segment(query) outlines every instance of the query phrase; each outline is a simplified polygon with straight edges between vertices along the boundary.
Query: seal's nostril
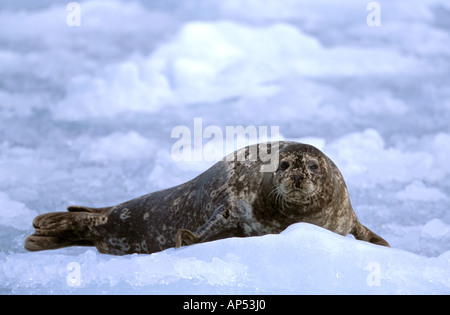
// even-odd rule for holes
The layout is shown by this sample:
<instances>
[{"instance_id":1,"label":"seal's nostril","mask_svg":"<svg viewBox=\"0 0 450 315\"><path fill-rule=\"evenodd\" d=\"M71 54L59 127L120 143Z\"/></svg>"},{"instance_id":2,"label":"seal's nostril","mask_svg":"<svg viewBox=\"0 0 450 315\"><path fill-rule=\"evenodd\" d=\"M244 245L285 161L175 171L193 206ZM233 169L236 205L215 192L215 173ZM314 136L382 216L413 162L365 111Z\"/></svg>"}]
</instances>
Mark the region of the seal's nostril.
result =
<instances>
[{"instance_id":1,"label":"seal's nostril","mask_svg":"<svg viewBox=\"0 0 450 315\"><path fill-rule=\"evenodd\" d=\"M299 183L301 179L301 175L295 175L293 176L295 183L295 184L299 184Z\"/></svg>"}]
</instances>

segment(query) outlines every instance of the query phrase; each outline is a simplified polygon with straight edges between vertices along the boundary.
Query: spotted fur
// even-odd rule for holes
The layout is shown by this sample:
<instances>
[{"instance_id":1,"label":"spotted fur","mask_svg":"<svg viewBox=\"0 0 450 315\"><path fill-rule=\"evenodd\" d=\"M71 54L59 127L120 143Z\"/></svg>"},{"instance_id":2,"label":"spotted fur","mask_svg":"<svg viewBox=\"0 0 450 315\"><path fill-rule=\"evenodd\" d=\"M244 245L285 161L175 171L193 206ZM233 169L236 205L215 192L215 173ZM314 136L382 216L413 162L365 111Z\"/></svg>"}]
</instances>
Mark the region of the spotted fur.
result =
<instances>
[{"instance_id":1,"label":"spotted fur","mask_svg":"<svg viewBox=\"0 0 450 315\"><path fill-rule=\"evenodd\" d=\"M279 142L279 166L275 172L260 172L266 162L256 158L260 147L256 145L244 148L231 154L197 177L188 182L178 186L148 194L112 207L96 209L77 206L68 207L69 212L52 213L39 216L34 221L35 233L26 239L25 248L32 251L80 245L89 246L96 246L99 252L118 255L137 253L153 253L164 249L235 236L240 237L261 235L280 232L290 225L297 222L308 222L322 227L342 235L352 234L358 239L389 247L386 241L359 223L355 213L352 208L344 179L335 164L319 150L313 146L292 142Z\"/></svg>"}]
</instances>

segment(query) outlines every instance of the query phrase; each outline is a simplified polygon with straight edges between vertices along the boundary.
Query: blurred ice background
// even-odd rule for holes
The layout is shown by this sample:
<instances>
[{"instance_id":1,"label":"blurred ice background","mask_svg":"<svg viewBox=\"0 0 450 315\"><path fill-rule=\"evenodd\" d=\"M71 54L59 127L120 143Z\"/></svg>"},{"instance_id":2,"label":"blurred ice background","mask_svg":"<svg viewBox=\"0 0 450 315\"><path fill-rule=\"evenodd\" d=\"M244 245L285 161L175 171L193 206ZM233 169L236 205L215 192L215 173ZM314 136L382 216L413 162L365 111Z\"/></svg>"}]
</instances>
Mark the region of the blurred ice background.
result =
<instances>
[{"instance_id":1,"label":"blurred ice background","mask_svg":"<svg viewBox=\"0 0 450 315\"><path fill-rule=\"evenodd\" d=\"M269 0L226 0L80 1L81 26L68 27L66 3L54 0L36 1L0 0L0 294L99 293L210 293L390 293L450 293L450 5L448 0L380 1L381 26L369 27L366 21L368 0L331 1ZM204 125L280 126L281 138L314 143L335 161L346 178L352 202L360 220L391 243L391 250L345 238L306 224L296 224L280 235L243 239L228 239L150 255L111 256L98 254L93 248L73 248L30 254L23 249L23 240L32 231L31 220L40 213L64 210L67 205L108 206L189 180L209 167L211 163L174 162L170 157L172 129L179 124L193 127L194 117L202 117ZM79 282L70 282L75 271Z\"/></svg>"}]
</instances>

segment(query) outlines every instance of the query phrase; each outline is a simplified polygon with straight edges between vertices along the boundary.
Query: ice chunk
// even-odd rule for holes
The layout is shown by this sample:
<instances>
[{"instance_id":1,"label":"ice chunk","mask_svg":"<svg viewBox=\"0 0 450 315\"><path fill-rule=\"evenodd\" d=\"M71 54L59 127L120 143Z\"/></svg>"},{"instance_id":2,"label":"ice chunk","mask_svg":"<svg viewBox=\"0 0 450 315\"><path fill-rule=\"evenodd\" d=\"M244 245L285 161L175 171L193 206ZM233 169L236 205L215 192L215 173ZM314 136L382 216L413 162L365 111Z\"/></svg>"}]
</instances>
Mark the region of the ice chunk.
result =
<instances>
[{"instance_id":1,"label":"ice chunk","mask_svg":"<svg viewBox=\"0 0 450 315\"><path fill-rule=\"evenodd\" d=\"M31 227L31 223L33 219L37 214L35 211L31 210L24 204L20 202L10 199L8 195L4 192L0 192L0 225L12 227L21 230L26 230Z\"/></svg>"},{"instance_id":2,"label":"ice chunk","mask_svg":"<svg viewBox=\"0 0 450 315\"><path fill-rule=\"evenodd\" d=\"M439 189L426 187L422 181L417 180L406 186L404 190L397 192L397 197L402 200L430 201L446 200L448 199L447 195L440 191Z\"/></svg>"},{"instance_id":3,"label":"ice chunk","mask_svg":"<svg viewBox=\"0 0 450 315\"><path fill-rule=\"evenodd\" d=\"M68 97L59 102L54 110L55 117L67 120L76 120L89 118L106 117L113 117L122 112L131 111L154 112L159 110L165 105L171 102L171 91L166 77L159 73L158 69L149 72L145 66L134 61L128 61L113 66L109 66L104 69L94 77L83 75L75 77L70 83L68 90Z\"/></svg>"},{"instance_id":4,"label":"ice chunk","mask_svg":"<svg viewBox=\"0 0 450 315\"><path fill-rule=\"evenodd\" d=\"M215 102L237 97L258 98L276 95L279 90L277 81L289 75L315 77L410 73L419 68L424 71L425 67L420 60L410 56L404 56L386 49L373 49L338 47L330 48L324 47L313 37L306 34L294 26L286 23L278 23L265 27L255 27L228 21L223 22L190 22L185 24L173 40L159 47L147 57L133 57L128 60L105 67L92 76L81 74L70 81L67 97L59 102L54 111L55 117L67 120L76 120L97 117L113 117L120 113L129 111L148 112L158 112L166 106L184 106L188 104ZM397 113L404 113L407 107L396 99L383 106ZM374 110L371 101L363 101L363 111Z\"/></svg>"},{"instance_id":5,"label":"ice chunk","mask_svg":"<svg viewBox=\"0 0 450 315\"><path fill-rule=\"evenodd\" d=\"M429 152L421 151L404 151L394 147L386 148L384 140L378 131L372 129L368 129L363 132L359 132L347 135L327 145L324 150L340 168L347 182L353 185L360 185L364 187L371 187L378 183L399 182L410 182L417 179L428 178L432 178L434 158ZM410 171L414 168L414 172Z\"/></svg>"},{"instance_id":6,"label":"ice chunk","mask_svg":"<svg viewBox=\"0 0 450 315\"><path fill-rule=\"evenodd\" d=\"M389 113L395 115L400 115L404 114L408 111L408 107L405 102L400 99L393 97L389 92L383 91L376 91L378 92L359 98L355 98L350 101L350 106L355 113L360 114L384 114Z\"/></svg>"},{"instance_id":7,"label":"ice chunk","mask_svg":"<svg viewBox=\"0 0 450 315\"><path fill-rule=\"evenodd\" d=\"M437 239L445 237L450 237L450 225L445 224L442 220L438 219L432 219L425 224L422 229L421 234L422 237L437 238Z\"/></svg>"},{"instance_id":8,"label":"ice chunk","mask_svg":"<svg viewBox=\"0 0 450 315\"><path fill-rule=\"evenodd\" d=\"M164 251L150 255L131 255L120 257L99 254L91 249L80 250L74 255L67 249L50 252L15 254L0 258L0 281L13 293L138 293L199 294L203 293L242 294L298 294L302 293L341 294L389 294L450 293L450 273L449 262L445 254L438 258L427 258L397 249L387 248L340 236L324 229L304 223L291 226L281 234L246 238L232 238Z\"/></svg>"},{"instance_id":9,"label":"ice chunk","mask_svg":"<svg viewBox=\"0 0 450 315\"><path fill-rule=\"evenodd\" d=\"M154 155L155 144L135 131L129 131L127 132L116 132L103 137L93 139L81 138L75 141L73 147L81 151L80 159L84 160L103 162L114 160L146 159Z\"/></svg>"}]
</instances>

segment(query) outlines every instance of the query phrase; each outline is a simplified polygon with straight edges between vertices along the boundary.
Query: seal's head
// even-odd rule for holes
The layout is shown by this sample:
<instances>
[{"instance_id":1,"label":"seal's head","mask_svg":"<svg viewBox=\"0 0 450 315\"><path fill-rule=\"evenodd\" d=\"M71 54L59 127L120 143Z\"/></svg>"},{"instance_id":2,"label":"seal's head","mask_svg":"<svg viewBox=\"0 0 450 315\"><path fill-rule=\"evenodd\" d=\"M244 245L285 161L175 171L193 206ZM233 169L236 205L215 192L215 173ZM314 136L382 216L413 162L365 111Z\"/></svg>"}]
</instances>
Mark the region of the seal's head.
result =
<instances>
[{"instance_id":1,"label":"seal's head","mask_svg":"<svg viewBox=\"0 0 450 315\"><path fill-rule=\"evenodd\" d=\"M326 156L320 151L313 146L302 144L292 144L280 150L279 165L274 177L277 194L282 196L283 199L291 203L304 204L310 203L314 196L321 194L325 184L329 179L329 173L330 165Z\"/></svg>"}]
</instances>

